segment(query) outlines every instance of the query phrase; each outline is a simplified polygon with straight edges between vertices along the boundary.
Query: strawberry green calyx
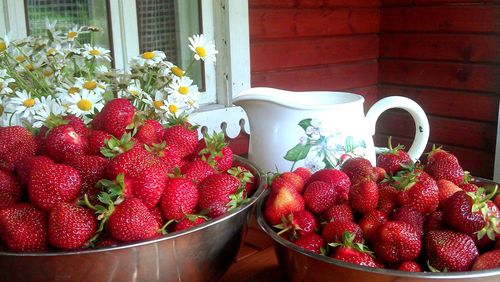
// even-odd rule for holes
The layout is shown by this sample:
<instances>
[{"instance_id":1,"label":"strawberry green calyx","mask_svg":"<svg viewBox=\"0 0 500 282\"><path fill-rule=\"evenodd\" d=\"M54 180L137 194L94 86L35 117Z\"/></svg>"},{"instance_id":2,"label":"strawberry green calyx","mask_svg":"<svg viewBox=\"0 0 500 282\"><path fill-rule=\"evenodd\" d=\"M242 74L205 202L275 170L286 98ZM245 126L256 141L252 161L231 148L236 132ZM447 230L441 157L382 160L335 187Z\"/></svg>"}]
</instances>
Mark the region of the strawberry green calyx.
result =
<instances>
[{"instance_id":1,"label":"strawberry green calyx","mask_svg":"<svg viewBox=\"0 0 500 282\"><path fill-rule=\"evenodd\" d=\"M272 226L274 227L281 230L276 234L279 236L284 233L290 230L297 228L298 229L302 229L298 226L293 226L293 222L294 216L293 218L293 213L291 213L287 216L282 216L282 223Z\"/></svg>"},{"instance_id":2,"label":"strawberry green calyx","mask_svg":"<svg viewBox=\"0 0 500 282\"><path fill-rule=\"evenodd\" d=\"M372 257L374 257L373 253L367 246L362 243L358 243L354 242L355 236L355 234L351 232L345 231L342 234L342 241L340 242L333 242L328 244L328 246L332 247L336 247L343 246L354 249L361 252L365 253Z\"/></svg>"},{"instance_id":3,"label":"strawberry green calyx","mask_svg":"<svg viewBox=\"0 0 500 282\"><path fill-rule=\"evenodd\" d=\"M244 185L248 183L252 183L252 180L254 176L250 171L242 169L240 166L235 166L237 167L233 167L226 171L230 174L240 180L243 186Z\"/></svg>"},{"instance_id":4,"label":"strawberry green calyx","mask_svg":"<svg viewBox=\"0 0 500 282\"><path fill-rule=\"evenodd\" d=\"M442 270L440 270L432 266L428 260L427 261L427 266L431 272L436 273L445 272L449 272L447 268L445 268Z\"/></svg>"},{"instance_id":5,"label":"strawberry green calyx","mask_svg":"<svg viewBox=\"0 0 500 282\"><path fill-rule=\"evenodd\" d=\"M228 206L228 211L234 210L234 209L247 203L251 200L247 198L246 197L246 193L243 192L245 192L244 185L240 185L234 194L229 195L230 201L231 202L228 202L226 206Z\"/></svg>"},{"instance_id":6,"label":"strawberry green calyx","mask_svg":"<svg viewBox=\"0 0 500 282\"><path fill-rule=\"evenodd\" d=\"M389 150L385 152L387 153L397 155L399 151L404 150L404 145L399 144L395 147L393 149L392 142L392 136L389 136L388 141L388 148Z\"/></svg>"},{"instance_id":7,"label":"strawberry green calyx","mask_svg":"<svg viewBox=\"0 0 500 282\"><path fill-rule=\"evenodd\" d=\"M176 221L173 219L172 219L170 220L163 225L158 231L158 233L165 235L168 234L167 229L167 227L172 223Z\"/></svg>"},{"instance_id":8,"label":"strawberry green calyx","mask_svg":"<svg viewBox=\"0 0 500 282\"><path fill-rule=\"evenodd\" d=\"M222 149L227 146L227 142L225 140L225 136L222 131L218 133L214 132L212 136L206 133L204 134L204 138L205 148L201 149L198 153L200 155L202 160L206 162L214 168L216 164L216 157L223 157Z\"/></svg>"},{"instance_id":9,"label":"strawberry green calyx","mask_svg":"<svg viewBox=\"0 0 500 282\"><path fill-rule=\"evenodd\" d=\"M119 204L124 200L125 196L125 178L124 173L119 173L116 178L115 181L113 181L106 179L102 179L97 182L97 187L105 191L106 196L107 195L113 204ZM108 198L105 198L105 200L108 200Z\"/></svg>"},{"instance_id":10,"label":"strawberry green calyx","mask_svg":"<svg viewBox=\"0 0 500 282\"><path fill-rule=\"evenodd\" d=\"M200 126L190 124L188 121L189 114L185 112L183 112L179 115L173 114L172 115L168 115L167 118L166 123L167 121L167 127L170 127L176 125L181 125L187 127L187 129L191 130L195 130Z\"/></svg>"},{"instance_id":11,"label":"strawberry green calyx","mask_svg":"<svg viewBox=\"0 0 500 282\"><path fill-rule=\"evenodd\" d=\"M161 143L153 144L150 146L146 144L144 144L144 148L149 152L155 155L160 157L164 157L165 154L164 151L166 147L166 141L162 141Z\"/></svg>"},{"instance_id":12,"label":"strawberry green calyx","mask_svg":"<svg viewBox=\"0 0 500 282\"><path fill-rule=\"evenodd\" d=\"M108 220L111 215L114 211L115 206L108 193L102 192L98 197L99 201L104 205L92 205L89 200L87 195L85 193L84 199L78 202L79 205L85 206L89 208L94 211L98 215L97 219L99 222L99 226L93 235L86 244L87 247L94 247L94 244L98 239L105 229Z\"/></svg>"},{"instance_id":13,"label":"strawberry green calyx","mask_svg":"<svg viewBox=\"0 0 500 282\"><path fill-rule=\"evenodd\" d=\"M132 135L129 133L124 133L121 138L120 140L119 140L113 136L112 137L105 141L106 145L102 147L101 148L100 150L101 154L105 156L105 157L112 158L127 151L133 147L135 143L136 142L132 140Z\"/></svg>"},{"instance_id":14,"label":"strawberry green calyx","mask_svg":"<svg viewBox=\"0 0 500 282\"><path fill-rule=\"evenodd\" d=\"M496 237L496 234L500 234L499 223L500 225L500 219L493 212L487 204L487 202L495 196L498 189L498 187L496 184L491 192L485 195L485 189L482 187L478 188L478 189L475 193L469 192L465 193L472 198L473 203L471 208L472 212L480 212L486 221L486 225L482 229L477 232L477 239L479 240L486 235L490 240L495 241Z\"/></svg>"}]
</instances>

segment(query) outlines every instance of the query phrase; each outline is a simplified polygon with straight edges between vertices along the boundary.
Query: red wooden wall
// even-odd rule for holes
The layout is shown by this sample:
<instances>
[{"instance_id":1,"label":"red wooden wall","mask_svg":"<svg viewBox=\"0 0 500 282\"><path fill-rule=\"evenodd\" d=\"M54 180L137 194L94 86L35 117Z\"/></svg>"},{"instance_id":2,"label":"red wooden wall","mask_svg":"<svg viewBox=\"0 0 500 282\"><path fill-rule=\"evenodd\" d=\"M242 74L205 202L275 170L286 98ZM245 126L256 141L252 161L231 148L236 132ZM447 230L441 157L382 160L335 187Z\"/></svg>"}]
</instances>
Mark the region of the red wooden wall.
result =
<instances>
[{"instance_id":1,"label":"red wooden wall","mask_svg":"<svg viewBox=\"0 0 500 282\"><path fill-rule=\"evenodd\" d=\"M267 86L292 90L343 90L361 94L366 98L365 111L375 101L387 95L403 95L416 100L428 114L431 126L430 144L441 144L461 158L464 167L475 175L492 178L500 86L500 41L500 1L404 0L249 0L252 87ZM415 129L407 113L396 111L383 114L377 125L376 145L385 145L388 136L393 136L393 142L407 145ZM239 144L248 145L239 138Z\"/></svg>"}]
</instances>

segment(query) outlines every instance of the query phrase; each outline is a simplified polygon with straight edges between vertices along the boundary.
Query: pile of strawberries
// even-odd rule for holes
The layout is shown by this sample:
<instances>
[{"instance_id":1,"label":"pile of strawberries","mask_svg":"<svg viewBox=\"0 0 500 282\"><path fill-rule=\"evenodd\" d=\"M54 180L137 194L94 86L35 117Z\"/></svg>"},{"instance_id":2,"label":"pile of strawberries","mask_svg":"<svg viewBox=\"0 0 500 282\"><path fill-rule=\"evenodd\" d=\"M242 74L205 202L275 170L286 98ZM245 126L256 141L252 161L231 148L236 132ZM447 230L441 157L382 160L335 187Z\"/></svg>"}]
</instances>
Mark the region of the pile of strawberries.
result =
<instances>
[{"instance_id":1,"label":"pile of strawberries","mask_svg":"<svg viewBox=\"0 0 500 282\"><path fill-rule=\"evenodd\" d=\"M223 133L207 135L199 141L196 127L188 123L185 116L172 117L165 128L157 121L143 116L128 100L119 98L109 101L87 127L81 119L73 116L51 117L36 135L22 126L0 127L0 244L3 249L22 252L40 252L48 250L69 250L105 246L157 237L168 232L183 230L217 217L247 202L254 189L254 176L246 167L233 161L232 151L225 142Z\"/></svg>"},{"instance_id":2,"label":"pile of strawberries","mask_svg":"<svg viewBox=\"0 0 500 282\"><path fill-rule=\"evenodd\" d=\"M479 187L470 181L470 177L462 168L454 155L440 148L435 148L428 153L425 165L413 162L401 145L377 156L377 166L373 166L369 161L363 158L347 158L338 169L323 169L313 173L305 168L299 168L294 171L277 174L272 181L270 193L265 204L264 216L268 224L274 227L279 235L304 249L336 259L365 266L419 272L423 271L448 272L489 269L500 267L500 196L496 195L497 187Z\"/></svg>"}]
</instances>

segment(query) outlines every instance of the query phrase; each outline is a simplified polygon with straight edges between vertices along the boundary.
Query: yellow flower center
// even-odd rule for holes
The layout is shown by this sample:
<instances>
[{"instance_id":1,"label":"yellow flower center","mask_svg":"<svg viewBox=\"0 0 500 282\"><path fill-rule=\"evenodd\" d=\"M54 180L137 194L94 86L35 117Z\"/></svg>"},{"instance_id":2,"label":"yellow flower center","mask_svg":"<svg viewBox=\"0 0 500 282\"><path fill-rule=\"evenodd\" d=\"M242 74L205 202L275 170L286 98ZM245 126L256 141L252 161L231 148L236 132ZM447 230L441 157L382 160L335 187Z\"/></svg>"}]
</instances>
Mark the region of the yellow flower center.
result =
<instances>
[{"instance_id":1,"label":"yellow flower center","mask_svg":"<svg viewBox=\"0 0 500 282\"><path fill-rule=\"evenodd\" d=\"M77 106L80 110L85 111L90 111L92 107L92 102L86 99L83 99L77 102Z\"/></svg>"},{"instance_id":2,"label":"yellow flower center","mask_svg":"<svg viewBox=\"0 0 500 282\"><path fill-rule=\"evenodd\" d=\"M15 57L15 60L21 63L22 61L23 63L26 59L27 58L23 55L19 55Z\"/></svg>"},{"instance_id":3,"label":"yellow flower center","mask_svg":"<svg viewBox=\"0 0 500 282\"><path fill-rule=\"evenodd\" d=\"M24 67L29 71L33 71L34 70L34 66L32 64L28 64Z\"/></svg>"},{"instance_id":4,"label":"yellow flower center","mask_svg":"<svg viewBox=\"0 0 500 282\"><path fill-rule=\"evenodd\" d=\"M100 51L96 49L93 49L89 51L89 54L93 56L97 56L101 54L101 53Z\"/></svg>"},{"instance_id":5,"label":"yellow flower center","mask_svg":"<svg viewBox=\"0 0 500 282\"><path fill-rule=\"evenodd\" d=\"M144 59L149 60L154 58L155 56L156 55L152 52L145 52L140 56Z\"/></svg>"},{"instance_id":6,"label":"yellow flower center","mask_svg":"<svg viewBox=\"0 0 500 282\"><path fill-rule=\"evenodd\" d=\"M139 91L135 90L131 90L130 93L131 95L137 97L139 95Z\"/></svg>"},{"instance_id":7,"label":"yellow flower center","mask_svg":"<svg viewBox=\"0 0 500 282\"><path fill-rule=\"evenodd\" d=\"M67 38L70 39L75 38L78 34L78 32L74 31L69 31L67 35Z\"/></svg>"},{"instance_id":8,"label":"yellow flower center","mask_svg":"<svg viewBox=\"0 0 500 282\"><path fill-rule=\"evenodd\" d=\"M81 90L77 87L70 87L68 90L68 94L72 95L79 92Z\"/></svg>"},{"instance_id":9,"label":"yellow flower center","mask_svg":"<svg viewBox=\"0 0 500 282\"><path fill-rule=\"evenodd\" d=\"M200 47L196 47L195 50L198 55L202 58L204 58L206 56L206 52L205 48L198 46Z\"/></svg>"},{"instance_id":10,"label":"yellow flower center","mask_svg":"<svg viewBox=\"0 0 500 282\"><path fill-rule=\"evenodd\" d=\"M178 90L179 93L183 95L184 95L188 94L189 90L189 88L185 86L180 86Z\"/></svg>"},{"instance_id":11,"label":"yellow flower center","mask_svg":"<svg viewBox=\"0 0 500 282\"><path fill-rule=\"evenodd\" d=\"M47 51L47 55L50 56L55 54L56 53L56 49L54 48L49 48Z\"/></svg>"},{"instance_id":12,"label":"yellow flower center","mask_svg":"<svg viewBox=\"0 0 500 282\"><path fill-rule=\"evenodd\" d=\"M3 105L0 104L0 116L2 116L4 112L4 108Z\"/></svg>"},{"instance_id":13,"label":"yellow flower center","mask_svg":"<svg viewBox=\"0 0 500 282\"><path fill-rule=\"evenodd\" d=\"M164 107L164 105L163 101L154 101L153 104L156 109L160 110L163 105Z\"/></svg>"},{"instance_id":14,"label":"yellow flower center","mask_svg":"<svg viewBox=\"0 0 500 282\"><path fill-rule=\"evenodd\" d=\"M180 68L176 66L173 66L171 69L172 73L177 76L179 77L183 77L184 75L184 71Z\"/></svg>"},{"instance_id":15,"label":"yellow flower center","mask_svg":"<svg viewBox=\"0 0 500 282\"><path fill-rule=\"evenodd\" d=\"M34 106L35 104L35 100L31 98L29 98L23 101L23 106L27 108L30 108Z\"/></svg>"},{"instance_id":16,"label":"yellow flower center","mask_svg":"<svg viewBox=\"0 0 500 282\"><path fill-rule=\"evenodd\" d=\"M4 85L3 87L3 83L4 82L0 81L0 90L3 89Z\"/></svg>"},{"instance_id":17,"label":"yellow flower center","mask_svg":"<svg viewBox=\"0 0 500 282\"><path fill-rule=\"evenodd\" d=\"M176 113L178 111L178 107L175 105L171 104L170 106L169 104L168 110L169 108L169 112L174 113Z\"/></svg>"},{"instance_id":18,"label":"yellow flower center","mask_svg":"<svg viewBox=\"0 0 500 282\"><path fill-rule=\"evenodd\" d=\"M45 77L49 77L53 75L53 71L51 69L47 68L42 71L44 72L42 72Z\"/></svg>"},{"instance_id":19,"label":"yellow flower center","mask_svg":"<svg viewBox=\"0 0 500 282\"><path fill-rule=\"evenodd\" d=\"M7 48L7 46L5 42L4 41L0 41L0 52L2 52L6 50Z\"/></svg>"},{"instance_id":20,"label":"yellow flower center","mask_svg":"<svg viewBox=\"0 0 500 282\"><path fill-rule=\"evenodd\" d=\"M88 90L92 90L96 88L97 87L97 83L93 81L87 81L83 84L83 88L87 89Z\"/></svg>"}]
</instances>

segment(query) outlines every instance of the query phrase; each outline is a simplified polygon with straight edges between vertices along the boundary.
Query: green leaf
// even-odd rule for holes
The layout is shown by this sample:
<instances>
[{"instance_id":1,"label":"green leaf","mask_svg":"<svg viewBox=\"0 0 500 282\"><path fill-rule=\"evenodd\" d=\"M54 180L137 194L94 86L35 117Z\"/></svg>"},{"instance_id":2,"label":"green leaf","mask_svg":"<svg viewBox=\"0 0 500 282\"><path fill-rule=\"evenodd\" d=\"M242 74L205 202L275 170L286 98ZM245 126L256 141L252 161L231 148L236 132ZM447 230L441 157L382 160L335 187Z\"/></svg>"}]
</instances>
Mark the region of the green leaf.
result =
<instances>
[{"instance_id":1,"label":"green leaf","mask_svg":"<svg viewBox=\"0 0 500 282\"><path fill-rule=\"evenodd\" d=\"M346 153L351 152L356 148L356 143L355 145L354 138L352 136L348 136L345 141L345 151Z\"/></svg>"},{"instance_id":2,"label":"green leaf","mask_svg":"<svg viewBox=\"0 0 500 282\"><path fill-rule=\"evenodd\" d=\"M309 126L310 128L311 124L312 119L310 118L306 119L304 119L299 122L298 125L304 129L304 132Z\"/></svg>"},{"instance_id":3,"label":"green leaf","mask_svg":"<svg viewBox=\"0 0 500 282\"><path fill-rule=\"evenodd\" d=\"M286 160L291 161L298 161L306 158L312 146L311 144L301 144L299 143L293 148L288 151L284 157Z\"/></svg>"}]
</instances>

